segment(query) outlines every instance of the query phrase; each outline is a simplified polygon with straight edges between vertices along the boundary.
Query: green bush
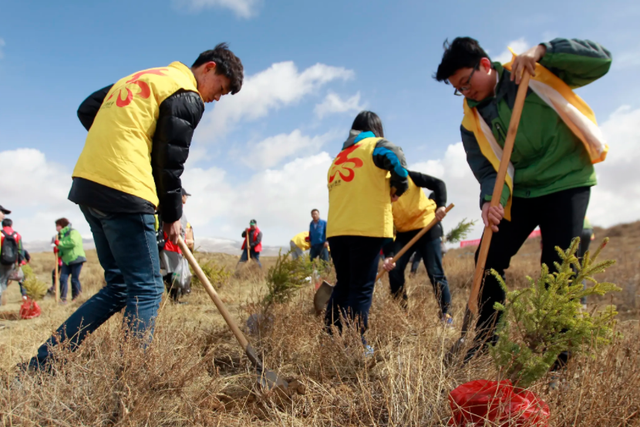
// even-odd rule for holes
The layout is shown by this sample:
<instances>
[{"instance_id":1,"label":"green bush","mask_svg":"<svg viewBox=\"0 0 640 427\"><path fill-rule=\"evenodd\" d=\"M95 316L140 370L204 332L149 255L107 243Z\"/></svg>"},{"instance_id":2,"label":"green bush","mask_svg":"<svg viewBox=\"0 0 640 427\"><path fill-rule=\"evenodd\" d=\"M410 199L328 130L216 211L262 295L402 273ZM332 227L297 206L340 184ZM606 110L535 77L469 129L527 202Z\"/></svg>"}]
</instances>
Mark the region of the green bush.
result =
<instances>
[{"instance_id":1,"label":"green bush","mask_svg":"<svg viewBox=\"0 0 640 427\"><path fill-rule=\"evenodd\" d=\"M264 298L263 305L267 308L274 303L283 303L288 301L295 293L299 289L308 283L308 278L311 277L314 271L314 264L310 262L308 257L300 257L295 260L289 257L290 251L284 254L280 251L277 259L275 265L269 268L266 279L268 291Z\"/></svg>"},{"instance_id":2,"label":"green bush","mask_svg":"<svg viewBox=\"0 0 640 427\"><path fill-rule=\"evenodd\" d=\"M542 266L540 277L536 281L527 276L530 287L508 292L505 304L496 303L494 307L502 313L498 328L499 341L491 350L496 364L503 374L520 387L527 387L546 374L562 351L570 351L573 356L581 354L593 355L595 350L612 341L616 313L614 306L608 306L601 310L590 313L582 309L580 298L621 290L612 283L599 283L593 276L604 271L616 262L611 260L596 263L597 258L608 239L604 240L591 258L588 251L580 262L576 256L580 239L575 237L566 253L556 247L562 261L556 264L557 272L550 275L547 265ZM506 290L503 279L493 270L495 276ZM591 282L590 286L583 289L583 281Z\"/></svg>"},{"instance_id":3,"label":"green bush","mask_svg":"<svg viewBox=\"0 0 640 427\"><path fill-rule=\"evenodd\" d=\"M217 288L227 283L232 274L225 266L218 266L212 259L204 262L198 261L201 269L212 285ZM192 268L192 276L191 285L192 287L199 286L204 288L200 280L193 270Z\"/></svg>"}]
</instances>

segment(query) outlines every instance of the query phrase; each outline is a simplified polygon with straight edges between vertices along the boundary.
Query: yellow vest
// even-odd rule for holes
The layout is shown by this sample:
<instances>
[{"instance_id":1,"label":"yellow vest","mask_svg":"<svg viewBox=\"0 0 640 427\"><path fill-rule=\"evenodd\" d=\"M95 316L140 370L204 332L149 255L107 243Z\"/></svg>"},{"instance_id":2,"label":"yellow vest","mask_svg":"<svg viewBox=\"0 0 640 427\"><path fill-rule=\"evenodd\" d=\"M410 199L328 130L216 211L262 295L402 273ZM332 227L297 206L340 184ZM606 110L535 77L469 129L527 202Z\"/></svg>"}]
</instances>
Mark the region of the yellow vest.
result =
<instances>
[{"instance_id":1,"label":"yellow vest","mask_svg":"<svg viewBox=\"0 0 640 427\"><path fill-rule=\"evenodd\" d=\"M390 181L388 171L378 168L373 161L373 152L377 142L382 138L364 138L356 144L342 151L334 160L328 172L329 206L326 237L341 236L393 237L393 220L390 196Z\"/></svg>"},{"instance_id":2,"label":"yellow vest","mask_svg":"<svg viewBox=\"0 0 640 427\"><path fill-rule=\"evenodd\" d=\"M608 152L608 148L593 112L586 102L573 92L567 84L542 65L536 62L535 76L530 79L529 88L558 113L562 120L583 143L590 156L592 164L604 161ZM484 157L488 159L496 171L498 171L503 148L496 141L490 128L474 108L469 107L465 98L463 102L464 116L462 125L465 129L473 132ZM510 217L513 189L514 168L510 161L505 181L510 191L509 199L505 208L505 218L510 221ZM512 49L513 59L508 63L504 64L504 68L511 71L513 60L516 55Z\"/></svg>"},{"instance_id":3,"label":"yellow vest","mask_svg":"<svg viewBox=\"0 0 640 427\"><path fill-rule=\"evenodd\" d=\"M297 234L291 239L297 247L304 251L310 249L310 242L309 242L305 240L308 236L309 238L309 233L310 232L306 231Z\"/></svg>"},{"instance_id":4,"label":"yellow vest","mask_svg":"<svg viewBox=\"0 0 640 427\"><path fill-rule=\"evenodd\" d=\"M160 106L165 99L181 89L198 93L196 79L189 67L179 62L173 62L168 67L154 68L137 72L118 81L110 90L102 104L89 131L83 150L74 169L73 176L86 179L119 191L139 197L150 202L157 207L159 202L152 172L151 160L152 140L155 132Z\"/></svg>"},{"instance_id":5,"label":"yellow vest","mask_svg":"<svg viewBox=\"0 0 640 427\"><path fill-rule=\"evenodd\" d=\"M436 203L427 197L422 189L414 184L410 177L408 179L408 189L396 202L392 203L392 208L394 224L397 232L406 232L423 228L429 224L435 217Z\"/></svg>"}]
</instances>

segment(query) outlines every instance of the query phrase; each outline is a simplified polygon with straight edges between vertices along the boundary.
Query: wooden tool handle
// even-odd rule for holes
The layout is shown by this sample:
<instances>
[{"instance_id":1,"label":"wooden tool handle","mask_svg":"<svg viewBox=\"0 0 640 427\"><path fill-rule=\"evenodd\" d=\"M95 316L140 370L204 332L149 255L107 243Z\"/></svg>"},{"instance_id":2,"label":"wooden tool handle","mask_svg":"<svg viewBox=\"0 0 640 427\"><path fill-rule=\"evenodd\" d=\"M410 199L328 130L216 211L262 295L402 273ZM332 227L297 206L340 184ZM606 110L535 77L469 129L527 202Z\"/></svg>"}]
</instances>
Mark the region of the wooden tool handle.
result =
<instances>
[{"instance_id":1,"label":"wooden tool handle","mask_svg":"<svg viewBox=\"0 0 640 427\"><path fill-rule=\"evenodd\" d=\"M59 264L59 260L58 253L54 253L55 260L54 277L54 290L55 302L58 303L59 301L60 295L60 291L59 268L60 270Z\"/></svg>"},{"instance_id":2,"label":"wooden tool handle","mask_svg":"<svg viewBox=\"0 0 640 427\"><path fill-rule=\"evenodd\" d=\"M400 258L405 253L428 231L437 223L440 221L436 218L435 218L417 234L391 259L393 263L397 262ZM376 277L376 282L385 274L386 270L383 268ZM447 213L456 205L450 204L446 207L445 212Z\"/></svg>"},{"instance_id":3,"label":"wooden tool handle","mask_svg":"<svg viewBox=\"0 0 640 427\"><path fill-rule=\"evenodd\" d=\"M250 349L248 340L240 330L225 306L220 299L219 296L200 267L197 261L185 243L181 236L178 236L178 243L183 254L199 279L220 313L240 344L245 350Z\"/></svg>"},{"instance_id":4,"label":"wooden tool handle","mask_svg":"<svg viewBox=\"0 0 640 427\"><path fill-rule=\"evenodd\" d=\"M518 89L506 139L504 144L502 156L490 204L490 207L495 207L499 205L512 152L528 88L530 77L529 73L525 71ZM476 316L478 312L478 297L484 275L486 261L492 237L493 232L490 225L485 227L483 235L473 280L473 284L468 303L469 310Z\"/></svg>"}]
</instances>

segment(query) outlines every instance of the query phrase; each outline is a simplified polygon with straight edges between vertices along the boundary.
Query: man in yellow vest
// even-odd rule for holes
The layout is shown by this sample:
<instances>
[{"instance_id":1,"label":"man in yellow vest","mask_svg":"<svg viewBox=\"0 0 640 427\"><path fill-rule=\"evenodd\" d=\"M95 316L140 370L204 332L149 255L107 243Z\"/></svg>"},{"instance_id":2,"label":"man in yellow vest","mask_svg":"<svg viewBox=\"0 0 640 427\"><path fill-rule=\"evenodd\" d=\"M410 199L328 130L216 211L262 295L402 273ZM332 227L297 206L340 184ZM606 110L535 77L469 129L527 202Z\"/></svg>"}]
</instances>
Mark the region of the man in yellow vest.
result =
<instances>
[{"instance_id":1,"label":"man in yellow vest","mask_svg":"<svg viewBox=\"0 0 640 427\"><path fill-rule=\"evenodd\" d=\"M85 145L74 170L69 200L79 205L91 228L99 260L105 272L106 286L84 304L63 323L29 363L30 368L48 370L52 361L50 348L68 340L73 351L86 336L124 307L125 327L134 336L149 342L163 291L156 237L154 212L158 209L163 220L162 229L172 243L176 243L181 231L182 202L181 177L193 134L204 112L204 103L218 100L224 95L237 93L241 89L243 78L243 65L223 42L211 50L202 52L191 67L179 62L134 73L90 95L79 107L78 116L88 133Z\"/></svg>"},{"instance_id":2,"label":"man in yellow vest","mask_svg":"<svg viewBox=\"0 0 640 427\"><path fill-rule=\"evenodd\" d=\"M599 130L592 109L571 90L587 85L606 74L611 65L611 53L593 41L558 38L535 46L504 65L492 61L476 40L468 37L458 37L449 44L445 42L445 50L435 78L450 84L455 88L454 94L463 96L464 117L460 130L468 163L481 186L480 204L484 226L491 226L494 232L486 263L486 270L495 269L502 277L511 260L536 226L540 226L544 244L541 260L554 272L554 261L560 261L554 247L568 248L573 238L580 235L590 195L590 187L596 184L596 175L593 164L605 159L608 148ZM499 207L490 208L490 202L520 78L525 69L532 75ZM484 343L495 339L494 329L498 317L493 303L505 301L505 293L494 276L487 274L479 301L480 308L475 346L467 357L472 356Z\"/></svg>"},{"instance_id":3,"label":"man in yellow vest","mask_svg":"<svg viewBox=\"0 0 640 427\"><path fill-rule=\"evenodd\" d=\"M393 253L385 253L385 256L392 256L400 251L417 233L425 227L435 218L442 220L446 214L445 208L447 196L445 183L441 180L432 176L413 171L408 171L408 189L401 198L392 204L392 209L396 236L393 248ZM389 281L392 295L396 298L401 300L401 304L406 307L407 303L407 294L404 286L406 266L413 252L417 254L423 259L427 272L440 306L440 317L445 325L451 325L454 319L448 314L451 298L449 287L442 264L441 242L442 232L442 227L433 227L412 246L397 262L396 267L389 272ZM433 190L433 199L427 197L422 188L427 188Z\"/></svg>"},{"instance_id":4,"label":"man in yellow vest","mask_svg":"<svg viewBox=\"0 0 640 427\"><path fill-rule=\"evenodd\" d=\"M292 259L297 259L303 255L303 252L309 250L311 246L309 236L309 231L305 231L295 235L290 242L290 246Z\"/></svg>"}]
</instances>

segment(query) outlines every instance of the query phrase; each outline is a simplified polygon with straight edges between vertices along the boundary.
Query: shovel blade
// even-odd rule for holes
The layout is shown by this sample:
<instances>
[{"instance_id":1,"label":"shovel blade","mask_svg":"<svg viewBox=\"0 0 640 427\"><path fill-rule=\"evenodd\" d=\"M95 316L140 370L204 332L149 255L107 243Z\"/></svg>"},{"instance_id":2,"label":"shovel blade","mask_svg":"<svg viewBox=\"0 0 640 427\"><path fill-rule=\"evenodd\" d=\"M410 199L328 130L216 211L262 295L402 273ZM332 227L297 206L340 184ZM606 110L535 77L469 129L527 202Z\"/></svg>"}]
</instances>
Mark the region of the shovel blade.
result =
<instances>
[{"instance_id":1,"label":"shovel blade","mask_svg":"<svg viewBox=\"0 0 640 427\"><path fill-rule=\"evenodd\" d=\"M274 372L264 368L263 364L252 346L248 345L245 350L246 355L254 366L258 377L258 384L263 388L270 390L275 388L284 389L288 389L288 383L282 379Z\"/></svg>"},{"instance_id":2,"label":"shovel blade","mask_svg":"<svg viewBox=\"0 0 640 427\"><path fill-rule=\"evenodd\" d=\"M323 280L322 284L320 286L316 292L314 296L314 306L317 314L321 313L326 307L333 291L333 286L327 282Z\"/></svg>"}]
</instances>

